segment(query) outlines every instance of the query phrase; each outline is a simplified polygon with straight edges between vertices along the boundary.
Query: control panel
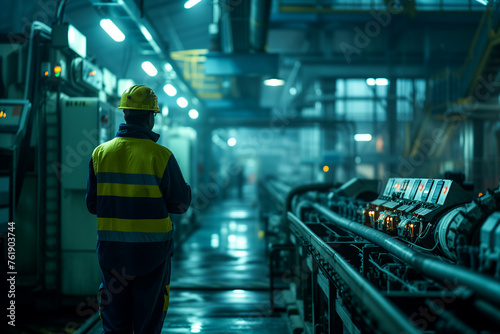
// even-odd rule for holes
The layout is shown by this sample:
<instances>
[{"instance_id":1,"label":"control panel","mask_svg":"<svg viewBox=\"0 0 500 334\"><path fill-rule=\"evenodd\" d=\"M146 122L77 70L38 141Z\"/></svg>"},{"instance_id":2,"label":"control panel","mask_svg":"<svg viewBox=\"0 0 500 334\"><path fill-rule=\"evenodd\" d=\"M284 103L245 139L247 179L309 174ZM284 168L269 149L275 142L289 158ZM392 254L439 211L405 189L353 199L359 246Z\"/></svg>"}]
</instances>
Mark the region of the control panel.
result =
<instances>
[{"instance_id":1,"label":"control panel","mask_svg":"<svg viewBox=\"0 0 500 334\"><path fill-rule=\"evenodd\" d=\"M423 179L390 178L382 195L370 203L365 211L365 222L374 228L389 234L395 235L412 242L430 247L435 245L432 233L436 226L435 217L455 206L472 201L472 195L464 190L455 181L444 179Z\"/></svg>"}]
</instances>

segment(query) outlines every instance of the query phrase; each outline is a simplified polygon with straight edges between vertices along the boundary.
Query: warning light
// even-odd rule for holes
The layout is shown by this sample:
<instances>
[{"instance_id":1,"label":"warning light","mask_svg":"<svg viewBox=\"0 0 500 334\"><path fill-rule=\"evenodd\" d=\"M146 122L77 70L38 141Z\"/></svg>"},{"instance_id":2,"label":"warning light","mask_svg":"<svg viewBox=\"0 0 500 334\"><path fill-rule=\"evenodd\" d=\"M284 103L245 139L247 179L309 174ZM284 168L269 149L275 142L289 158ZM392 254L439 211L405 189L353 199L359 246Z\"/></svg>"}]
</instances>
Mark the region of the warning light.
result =
<instances>
[{"instance_id":1,"label":"warning light","mask_svg":"<svg viewBox=\"0 0 500 334\"><path fill-rule=\"evenodd\" d=\"M96 71L94 70L90 72L89 71L89 76L93 76L96 75Z\"/></svg>"},{"instance_id":2,"label":"warning light","mask_svg":"<svg viewBox=\"0 0 500 334\"><path fill-rule=\"evenodd\" d=\"M45 77L48 77L49 73L48 71L45 71L44 74Z\"/></svg>"},{"instance_id":3,"label":"warning light","mask_svg":"<svg viewBox=\"0 0 500 334\"><path fill-rule=\"evenodd\" d=\"M54 68L54 72L56 77L59 77L61 74L62 69L61 66L55 66Z\"/></svg>"},{"instance_id":4,"label":"warning light","mask_svg":"<svg viewBox=\"0 0 500 334\"><path fill-rule=\"evenodd\" d=\"M448 190L448 187L445 186L443 189L443 194L446 194Z\"/></svg>"},{"instance_id":5,"label":"warning light","mask_svg":"<svg viewBox=\"0 0 500 334\"><path fill-rule=\"evenodd\" d=\"M478 197L482 197L483 195L484 194L480 192L478 195Z\"/></svg>"},{"instance_id":6,"label":"warning light","mask_svg":"<svg viewBox=\"0 0 500 334\"><path fill-rule=\"evenodd\" d=\"M419 186L419 191L422 191L424 187L423 183L422 185Z\"/></svg>"},{"instance_id":7,"label":"warning light","mask_svg":"<svg viewBox=\"0 0 500 334\"><path fill-rule=\"evenodd\" d=\"M323 170L325 173L329 171L329 166L325 165L324 167L323 165Z\"/></svg>"}]
</instances>

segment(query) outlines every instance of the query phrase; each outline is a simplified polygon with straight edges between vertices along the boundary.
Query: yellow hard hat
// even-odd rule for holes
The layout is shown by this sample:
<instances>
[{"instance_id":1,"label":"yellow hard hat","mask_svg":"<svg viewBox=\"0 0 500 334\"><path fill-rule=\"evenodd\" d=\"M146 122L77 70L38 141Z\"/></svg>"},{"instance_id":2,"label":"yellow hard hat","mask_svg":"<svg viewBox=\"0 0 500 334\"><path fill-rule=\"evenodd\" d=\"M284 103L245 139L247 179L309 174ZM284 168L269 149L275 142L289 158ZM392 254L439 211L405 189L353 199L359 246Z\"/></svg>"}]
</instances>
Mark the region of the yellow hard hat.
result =
<instances>
[{"instance_id":1,"label":"yellow hard hat","mask_svg":"<svg viewBox=\"0 0 500 334\"><path fill-rule=\"evenodd\" d=\"M128 89L123 92L118 109L129 109L150 111L159 112L158 100L157 96L154 91L150 88L146 86L142 85L134 85Z\"/></svg>"}]
</instances>

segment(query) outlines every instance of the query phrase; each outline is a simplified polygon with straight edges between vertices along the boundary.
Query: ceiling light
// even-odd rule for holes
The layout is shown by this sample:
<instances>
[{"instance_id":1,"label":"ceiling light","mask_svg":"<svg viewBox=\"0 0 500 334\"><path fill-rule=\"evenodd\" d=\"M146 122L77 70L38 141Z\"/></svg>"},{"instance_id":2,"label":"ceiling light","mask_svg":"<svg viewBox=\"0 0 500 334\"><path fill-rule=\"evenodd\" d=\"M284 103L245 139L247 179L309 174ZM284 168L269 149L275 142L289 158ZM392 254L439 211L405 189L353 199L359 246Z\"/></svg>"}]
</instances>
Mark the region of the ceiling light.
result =
<instances>
[{"instance_id":1,"label":"ceiling light","mask_svg":"<svg viewBox=\"0 0 500 334\"><path fill-rule=\"evenodd\" d=\"M158 72L154 65L150 62L148 61L144 61L141 66L144 71L150 76L156 76Z\"/></svg>"},{"instance_id":2,"label":"ceiling light","mask_svg":"<svg viewBox=\"0 0 500 334\"><path fill-rule=\"evenodd\" d=\"M377 78L375 81L376 85L381 86L385 86L389 84L389 83L388 79L384 78Z\"/></svg>"},{"instance_id":3,"label":"ceiling light","mask_svg":"<svg viewBox=\"0 0 500 334\"><path fill-rule=\"evenodd\" d=\"M190 117L190 118L194 119L198 118L199 114L197 110L195 109L191 109L188 114Z\"/></svg>"},{"instance_id":4,"label":"ceiling light","mask_svg":"<svg viewBox=\"0 0 500 334\"><path fill-rule=\"evenodd\" d=\"M373 86L377 83L376 82L374 78L370 78L366 79L366 81L367 85L372 86Z\"/></svg>"},{"instance_id":5,"label":"ceiling light","mask_svg":"<svg viewBox=\"0 0 500 334\"><path fill-rule=\"evenodd\" d=\"M168 116L169 112L168 106L163 106L162 110L162 114L164 117Z\"/></svg>"},{"instance_id":6,"label":"ceiling light","mask_svg":"<svg viewBox=\"0 0 500 334\"><path fill-rule=\"evenodd\" d=\"M109 19L103 19L100 21L100 25L106 32L111 38L117 42L122 42L125 38L125 36L117 26Z\"/></svg>"},{"instance_id":7,"label":"ceiling light","mask_svg":"<svg viewBox=\"0 0 500 334\"><path fill-rule=\"evenodd\" d=\"M177 93L177 91L175 87L171 84L166 84L163 88L165 93L170 96L175 96Z\"/></svg>"},{"instance_id":8,"label":"ceiling light","mask_svg":"<svg viewBox=\"0 0 500 334\"><path fill-rule=\"evenodd\" d=\"M202 0L188 0L184 5L185 8L188 9L192 8L193 7L201 1Z\"/></svg>"},{"instance_id":9,"label":"ceiling light","mask_svg":"<svg viewBox=\"0 0 500 334\"><path fill-rule=\"evenodd\" d=\"M285 81L281 79L271 78L273 79L268 79L264 80L264 85L269 86L281 86L285 84Z\"/></svg>"},{"instance_id":10,"label":"ceiling light","mask_svg":"<svg viewBox=\"0 0 500 334\"><path fill-rule=\"evenodd\" d=\"M228 139L227 144L232 147L236 145L236 139L232 137Z\"/></svg>"},{"instance_id":11,"label":"ceiling light","mask_svg":"<svg viewBox=\"0 0 500 334\"><path fill-rule=\"evenodd\" d=\"M166 63L165 66L164 65L166 71L168 72L172 71L173 68L171 64L170 63Z\"/></svg>"},{"instance_id":12,"label":"ceiling light","mask_svg":"<svg viewBox=\"0 0 500 334\"><path fill-rule=\"evenodd\" d=\"M146 39L146 40L151 41L153 39L150 33L147 29L146 27L142 26L140 26L140 29L142 33Z\"/></svg>"},{"instance_id":13,"label":"ceiling light","mask_svg":"<svg viewBox=\"0 0 500 334\"><path fill-rule=\"evenodd\" d=\"M177 100L177 104L182 108L186 108L188 104L188 101L183 97L179 97Z\"/></svg>"},{"instance_id":14,"label":"ceiling light","mask_svg":"<svg viewBox=\"0 0 500 334\"><path fill-rule=\"evenodd\" d=\"M370 134L357 134L354 136L354 140L357 141L371 141L372 139L372 135Z\"/></svg>"},{"instance_id":15,"label":"ceiling light","mask_svg":"<svg viewBox=\"0 0 500 334\"><path fill-rule=\"evenodd\" d=\"M488 4L488 0L475 0L481 4L486 5Z\"/></svg>"}]
</instances>

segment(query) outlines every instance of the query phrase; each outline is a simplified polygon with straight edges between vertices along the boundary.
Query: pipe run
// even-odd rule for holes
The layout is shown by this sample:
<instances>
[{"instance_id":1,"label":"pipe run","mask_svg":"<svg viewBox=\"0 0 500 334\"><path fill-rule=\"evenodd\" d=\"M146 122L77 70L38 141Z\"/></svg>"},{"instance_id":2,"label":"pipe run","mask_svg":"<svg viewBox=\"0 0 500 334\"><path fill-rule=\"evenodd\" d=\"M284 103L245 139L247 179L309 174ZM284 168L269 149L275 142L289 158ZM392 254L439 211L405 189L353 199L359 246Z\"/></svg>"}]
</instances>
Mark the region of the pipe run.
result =
<instances>
[{"instance_id":1,"label":"pipe run","mask_svg":"<svg viewBox=\"0 0 500 334\"><path fill-rule=\"evenodd\" d=\"M329 264L332 271L335 272L348 288L352 294L356 296L362 306L369 311L375 319L385 319L377 324L379 327L377 333L399 333L414 334L418 333L417 329L409 322L407 316L392 303L389 299L385 297L372 285L345 259L324 243L323 240L313 233L308 232L309 228L295 215L291 212L287 212L287 217L290 223L291 228L295 230L295 234L301 239L305 246L312 246L313 248L322 249L323 253L321 255L329 258ZM332 277L335 276L331 273Z\"/></svg>"},{"instance_id":2,"label":"pipe run","mask_svg":"<svg viewBox=\"0 0 500 334\"><path fill-rule=\"evenodd\" d=\"M495 305L500 305L500 282L480 273L475 273L464 267L443 262L431 256L417 252L388 235L345 218L337 214L320 204L315 203L311 206L332 221L335 225L362 237L382 247L398 258L426 276L433 278L445 284L446 286L456 288L460 285L462 285L470 289L486 300Z\"/></svg>"}]
</instances>

